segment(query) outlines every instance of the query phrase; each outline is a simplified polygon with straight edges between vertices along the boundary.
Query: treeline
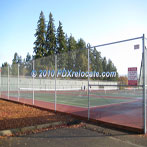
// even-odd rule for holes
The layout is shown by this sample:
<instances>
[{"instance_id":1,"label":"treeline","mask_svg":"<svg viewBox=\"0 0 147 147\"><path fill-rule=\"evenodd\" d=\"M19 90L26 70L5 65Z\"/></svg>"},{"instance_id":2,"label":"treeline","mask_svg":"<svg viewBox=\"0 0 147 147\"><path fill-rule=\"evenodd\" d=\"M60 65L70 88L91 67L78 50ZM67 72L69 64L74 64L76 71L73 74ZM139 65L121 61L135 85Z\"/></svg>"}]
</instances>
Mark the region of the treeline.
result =
<instances>
[{"instance_id":1,"label":"treeline","mask_svg":"<svg viewBox=\"0 0 147 147\"><path fill-rule=\"evenodd\" d=\"M86 72L88 69L88 52L86 48L86 42L82 39L80 38L77 42L75 39L71 34L68 38L68 35L64 33L62 24L59 20L59 25L56 30L54 23L54 21L52 13L49 14L49 20L47 26L45 22L46 22L45 17L42 11L41 11L37 25L36 33L34 34L36 38L33 49L34 55L32 56L28 53L25 60L24 58L23 61L20 55L19 57L17 53L14 54L14 58L12 62L11 68L12 74L17 73L16 64L19 63L21 71L21 75L30 75L33 68L32 64L32 60L35 59L34 62L35 66L35 70L51 70L55 68L55 54L57 57L57 68L61 70L64 69L75 71L79 71L80 70ZM94 49L90 49L90 71L103 72L113 72L111 71L117 72L117 70L113 63L109 58L107 61L106 57L102 57L100 52L98 52L95 47ZM102 78L104 77L95 78L93 79L108 80L117 80L118 78L118 73L117 76L112 78ZM6 63L3 63L2 67L6 67Z\"/></svg>"},{"instance_id":2,"label":"treeline","mask_svg":"<svg viewBox=\"0 0 147 147\"><path fill-rule=\"evenodd\" d=\"M59 20L59 25L57 29L55 28L54 21L52 13L49 14L49 20L47 25L44 23L46 22L45 19L43 12L41 11L38 22L37 23L37 27L35 35L36 39L34 43L34 54L35 52L34 58L37 59L43 57L50 56L48 55L58 54L69 51L74 51L72 50L78 49L85 48L85 42L83 39L79 39L77 42L74 37L71 34L68 38L68 35L64 33L62 24Z\"/></svg>"},{"instance_id":3,"label":"treeline","mask_svg":"<svg viewBox=\"0 0 147 147\"><path fill-rule=\"evenodd\" d=\"M57 55L57 59L58 69L64 69L64 68L69 70L76 71L80 70L83 71L87 71L88 67L88 55L87 53L86 44L84 40L80 38L77 42L75 39L71 34L68 38L68 35L64 33L63 28L61 21L59 21L59 25L56 30L56 27L55 29L54 21L52 13L49 14L49 20L47 25L46 27L45 21L46 23L45 18L43 12L41 11L37 25L36 33L35 34L36 40L34 43L35 47L34 48L34 54L35 52L34 58L36 59L49 56L52 55ZM90 69L91 71L104 72L109 72L116 71L117 73L117 70L113 63L110 59L108 60L107 61L106 57L102 57L100 51L99 53L96 49L90 50ZM37 61L38 64L37 64L36 68L40 69L44 69L48 70L48 66L46 65L49 61L50 63L50 67L54 67L54 59L50 58L48 62L42 60L46 60L46 58ZM108 81L109 80L115 80L117 79L118 75L118 73L116 77L116 78L107 78ZM47 66L45 66L45 67L40 63L42 63ZM100 79L107 79L101 77Z\"/></svg>"},{"instance_id":4,"label":"treeline","mask_svg":"<svg viewBox=\"0 0 147 147\"><path fill-rule=\"evenodd\" d=\"M5 61L2 65L2 75L6 75L7 77L8 73L8 65L9 67L9 74L13 76L19 75L18 74L18 69L19 67L19 72L20 76L30 76L32 69L32 64L33 56L32 56L28 53L27 52L26 58L22 59L22 57L17 54L19 53L14 53L14 56L12 61L12 65L10 65L6 62Z\"/></svg>"}]
</instances>

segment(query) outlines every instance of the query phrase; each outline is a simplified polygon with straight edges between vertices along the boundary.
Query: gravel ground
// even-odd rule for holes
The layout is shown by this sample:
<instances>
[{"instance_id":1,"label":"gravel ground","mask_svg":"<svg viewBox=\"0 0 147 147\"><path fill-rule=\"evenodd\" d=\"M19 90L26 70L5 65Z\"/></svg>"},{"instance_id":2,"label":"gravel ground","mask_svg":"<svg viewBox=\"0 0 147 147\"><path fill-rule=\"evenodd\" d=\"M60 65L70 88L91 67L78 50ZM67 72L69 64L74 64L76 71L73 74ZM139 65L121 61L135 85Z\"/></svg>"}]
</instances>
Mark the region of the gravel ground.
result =
<instances>
[{"instance_id":1,"label":"gravel ground","mask_svg":"<svg viewBox=\"0 0 147 147\"><path fill-rule=\"evenodd\" d=\"M0 130L12 129L19 128L36 125L48 123L54 122L63 121L67 122L75 120L73 118L73 117L64 114L64 115L59 113L55 113L50 111L42 110L41 109L32 107L25 105L15 103L2 100L0 100Z\"/></svg>"}]
</instances>

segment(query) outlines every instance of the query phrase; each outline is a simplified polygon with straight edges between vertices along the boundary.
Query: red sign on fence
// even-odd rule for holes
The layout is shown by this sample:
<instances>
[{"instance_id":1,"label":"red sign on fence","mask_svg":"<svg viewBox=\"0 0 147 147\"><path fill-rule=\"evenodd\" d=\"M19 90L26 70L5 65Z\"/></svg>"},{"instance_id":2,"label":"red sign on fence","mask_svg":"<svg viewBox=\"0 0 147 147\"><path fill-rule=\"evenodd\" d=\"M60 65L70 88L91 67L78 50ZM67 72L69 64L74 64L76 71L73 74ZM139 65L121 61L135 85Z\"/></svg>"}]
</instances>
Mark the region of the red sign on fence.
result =
<instances>
[{"instance_id":1,"label":"red sign on fence","mask_svg":"<svg viewBox=\"0 0 147 147\"><path fill-rule=\"evenodd\" d=\"M137 67L130 67L132 68L128 68L128 85L133 85L137 86Z\"/></svg>"}]
</instances>

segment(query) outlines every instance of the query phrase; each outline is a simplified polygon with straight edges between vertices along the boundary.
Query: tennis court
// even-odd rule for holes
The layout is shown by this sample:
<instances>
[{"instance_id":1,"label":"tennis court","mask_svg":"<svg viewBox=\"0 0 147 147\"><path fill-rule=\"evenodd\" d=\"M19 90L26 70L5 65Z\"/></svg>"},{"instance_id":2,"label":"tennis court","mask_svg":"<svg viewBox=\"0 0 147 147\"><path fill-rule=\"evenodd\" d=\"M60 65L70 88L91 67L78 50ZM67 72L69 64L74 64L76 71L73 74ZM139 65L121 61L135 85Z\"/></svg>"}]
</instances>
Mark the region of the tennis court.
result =
<instances>
[{"instance_id":1,"label":"tennis court","mask_svg":"<svg viewBox=\"0 0 147 147\"><path fill-rule=\"evenodd\" d=\"M140 89L135 90L137 89L131 88L133 89L123 90L91 90L90 93L90 108L94 107L110 105L115 104L119 104L128 103L136 101L140 101L142 98L142 90ZM88 100L88 92L83 90L73 90L71 89L65 90L66 89L57 91L56 92L56 103L58 104L62 104L70 106L74 106L79 107L88 108L87 102ZM34 99L39 101L48 102L54 103L55 102L54 95L55 97L55 92L47 89L34 89ZM28 99L33 99L33 93L32 89L21 88L19 92L19 99L23 98ZM12 91L9 94L9 96L14 98L18 98L18 92Z\"/></svg>"}]
</instances>

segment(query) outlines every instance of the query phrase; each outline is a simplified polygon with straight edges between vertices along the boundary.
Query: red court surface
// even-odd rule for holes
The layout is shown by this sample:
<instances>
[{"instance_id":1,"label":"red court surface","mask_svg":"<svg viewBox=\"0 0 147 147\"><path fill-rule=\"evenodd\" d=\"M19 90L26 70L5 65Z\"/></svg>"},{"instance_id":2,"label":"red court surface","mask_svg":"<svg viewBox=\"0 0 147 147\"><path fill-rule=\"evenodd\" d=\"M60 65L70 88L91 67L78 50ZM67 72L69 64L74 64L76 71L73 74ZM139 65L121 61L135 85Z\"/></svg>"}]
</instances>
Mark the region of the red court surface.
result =
<instances>
[{"instance_id":1,"label":"red court surface","mask_svg":"<svg viewBox=\"0 0 147 147\"><path fill-rule=\"evenodd\" d=\"M140 100L132 102L126 103L115 104L104 106L99 106L91 108L90 109L90 120L110 126L115 127L113 128L118 128L130 130L136 132L143 133L143 108L142 101L138 101ZM60 112L67 113L80 117L85 118L83 119L88 119L88 108L84 108L80 107L72 106L61 104L56 104L56 111ZM34 105L39 107L55 111L55 104L53 103L35 100L34 103ZM30 99L28 99L20 98L19 101L21 103L32 105L33 105L33 101ZM9 100L18 102L18 99L13 97L10 97ZM0 96L4 99L8 99L6 96L2 95Z\"/></svg>"}]
</instances>

